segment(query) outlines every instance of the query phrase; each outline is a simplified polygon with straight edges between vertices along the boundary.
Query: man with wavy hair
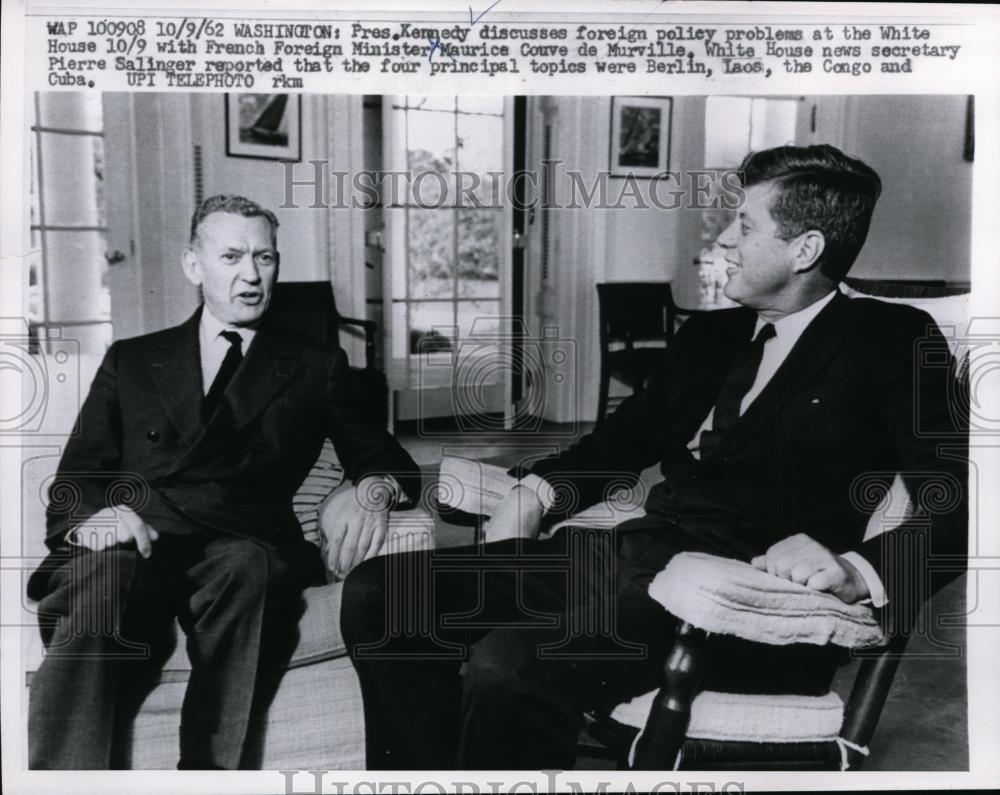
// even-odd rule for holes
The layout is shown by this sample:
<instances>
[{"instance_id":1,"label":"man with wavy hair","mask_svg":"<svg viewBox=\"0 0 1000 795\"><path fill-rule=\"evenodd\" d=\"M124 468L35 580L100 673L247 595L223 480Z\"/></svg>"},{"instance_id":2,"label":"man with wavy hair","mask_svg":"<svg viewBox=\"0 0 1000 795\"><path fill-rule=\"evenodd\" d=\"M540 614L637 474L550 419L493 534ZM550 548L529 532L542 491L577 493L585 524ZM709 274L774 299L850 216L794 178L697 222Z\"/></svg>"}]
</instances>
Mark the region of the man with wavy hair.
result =
<instances>
[{"instance_id":1,"label":"man with wavy hair","mask_svg":"<svg viewBox=\"0 0 1000 795\"><path fill-rule=\"evenodd\" d=\"M652 578L680 551L698 551L734 558L852 603L865 600L905 624L914 584L926 580L929 555L964 555L966 526L964 462L938 454L940 438L963 439L948 410L948 368L916 369L916 350L946 362L951 352L928 314L908 306L847 297L837 288L863 246L881 187L879 176L862 162L826 145L778 148L751 154L741 166L743 206L719 239L727 262L725 294L741 307L696 315L684 323L648 387L624 401L614 415L569 449L515 473L521 480L488 520L484 550L449 550L447 556L416 553L403 560L365 562L347 578L342 624L365 696L368 765L373 768L571 769L586 710L605 709L658 687L677 621L646 593ZM838 660L824 647L799 646L775 651L738 642L705 675L754 692L826 693ZM537 539L543 520L558 519L603 500L610 484L635 483L643 470L658 462L663 478L645 499L645 516L621 523L608 544L570 528L544 540ZM861 475L901 472L916 509L914 518L879 538L863 540L870 512L852 500L852 486ZM418 603L425 606L422 635L406 635L387 622ZM940 485L954 498L944 513L927 485ZM428 593L424 595L399 577L404 571ZM428 567L430 578L411 576Z\"/></svg>"}]
</instances>

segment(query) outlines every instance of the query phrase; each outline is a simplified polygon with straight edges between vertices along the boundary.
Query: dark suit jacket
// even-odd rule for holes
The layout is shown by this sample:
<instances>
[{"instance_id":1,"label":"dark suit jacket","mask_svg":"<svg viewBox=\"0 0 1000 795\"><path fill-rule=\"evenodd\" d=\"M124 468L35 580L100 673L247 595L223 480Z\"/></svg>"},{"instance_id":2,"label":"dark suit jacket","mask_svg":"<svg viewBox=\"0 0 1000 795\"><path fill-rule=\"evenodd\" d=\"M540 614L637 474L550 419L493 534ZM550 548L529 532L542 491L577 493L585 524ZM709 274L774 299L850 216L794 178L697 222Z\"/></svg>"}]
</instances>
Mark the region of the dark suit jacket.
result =
<instances>
[{"instance_id":1,"label":"dark suit jacket","mask_svg":"<svg viewBox=\"0 0 1000 795\"><path fill-rule=\"evenodd\" d=\"M560 504L579 509L605 498L609 484L634 483L641 471L659 461L665 481L653 488L645 505L649 518L630 527L672 527L688 536L684 546L749 559L788 535L803 532L839 553L858 550L880 574L891 601L913 600L914 577L926 577L929 554L936 556L932 566L957 572L964 564L967 542L967 431L953 385L949 348L930 316L912 307L838 295L815 318L766 387L710 456L697 461L686 447L715 403L736 353L750 341L757 315L751 309L739 308L693 316L680 329L662 367L645 391L626 400L610 418L568 451L536 463L528 470L569 487ZM867 521L897 472L901 472L918 514L891 533L863 542Z\"/></svg>"},{"instance_id":2,"label":"dark suit jacket","mask_svg":"<svg viewBox=\"0 0 1000 795\"><path fill-rule=\"evenodd\" d=\"M46 541L51 550L64 549L66 532L104 507L125 502L161 533L187 533L205 528L236 534L277 545L301 543L301 530L292 510L292 497L316 459L325 437L331 439L348 477L355 481L369 474L393 474L412 501L420 498L420 470L391 434L366 422L342 349L326 347L282 329L267 315L225 395L232 412L220 411L207 423L201 419L202 389L198 334L200 310L181 326L112 344L100 366L65 449L49 496ZM29 582L29 594L44 586L44 581Z\"/></svg>"}]
</instances>

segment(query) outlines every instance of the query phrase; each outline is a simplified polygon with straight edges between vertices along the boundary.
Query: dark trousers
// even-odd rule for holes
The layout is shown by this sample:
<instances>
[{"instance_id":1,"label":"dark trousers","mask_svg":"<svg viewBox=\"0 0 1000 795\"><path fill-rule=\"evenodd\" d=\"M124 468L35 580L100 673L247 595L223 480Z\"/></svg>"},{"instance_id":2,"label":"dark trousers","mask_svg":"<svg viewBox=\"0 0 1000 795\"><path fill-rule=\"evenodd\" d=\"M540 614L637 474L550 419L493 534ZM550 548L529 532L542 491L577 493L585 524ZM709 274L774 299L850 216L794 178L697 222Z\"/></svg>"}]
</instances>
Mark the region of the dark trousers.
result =
<instances>
[{"instance_id":1,"label":"dark trousers","mask_svg":"<svg viewBox=\"0 0 1000 795\"><path fill-rule=\"evenodd\" d=\"M365 707L367 764L370 769L572 769L576 756L576 740L588 710L605 710L659 686L677 620L647 594L648 583L676 551L687 546L682 537L658 531L653 548L637 562L620 558L615 532L572 530L543 541L503 541L483 546L404 554L369 560L353 571L345 583L342 630L362 685ZM769 648L732 640L708 677L761 692L780 687L785 692L824 692L835 669L826 651L817 647L785 647L780 658ZM743 663L747 651L762 653L755 662ZM637 535L628 541L644 546Z\"/></svg>"},{"instance_id":2,"label":"dark trousers","mask_svg":"<svg viewBox=\"0 0 1000 795\"><path fill-rule=\"evenodd\" d=\"M49 579L47 594L39 603L39 622L47 653L31 684L29 711L29 766L33 769L103 769L129 766L127 741L131 722L173 647L172 619L178 618L187 638L187 650L192 667L181 712L179 767L233 769L253 763L251 726L258 724L296 642L302 589L311 582L289 557L270 547L238 536L199 534L160 537L147 560L131 546L117 546L98 552L74 551Z\"/></svg>"}]
</instances>

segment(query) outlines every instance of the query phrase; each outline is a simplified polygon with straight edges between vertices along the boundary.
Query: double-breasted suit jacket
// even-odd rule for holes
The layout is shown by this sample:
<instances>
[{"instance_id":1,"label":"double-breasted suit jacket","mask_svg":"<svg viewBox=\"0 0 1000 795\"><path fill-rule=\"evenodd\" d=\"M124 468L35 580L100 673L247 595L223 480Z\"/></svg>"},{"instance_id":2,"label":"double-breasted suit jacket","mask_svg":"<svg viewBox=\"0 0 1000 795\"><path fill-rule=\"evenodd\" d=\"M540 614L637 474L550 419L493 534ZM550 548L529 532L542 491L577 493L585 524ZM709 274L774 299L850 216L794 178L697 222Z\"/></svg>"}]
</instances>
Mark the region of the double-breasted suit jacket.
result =
<instances>
[{"instance_id":1,"label":"double-breasted suit jacket","mask_svg":"<svg viewBox=\"0 0 1000 795\"><path fill-rule=\"evenodd\" d=\"M408 496L416 501L420 490L419 469L390 433L366 423L343 350L325 346L286 330L266 316L225 394L224 408L206 421L201 415L203 394L198 339L200 310L181 326L112 344L101 364L66 447L50 493L46 540L58 559L65 554L67 531L105 507L124 501L161 534L179 534L208 529L247 537L278 547L304 543L291 506L293 495L315 461L325 438L330 438L349 478L356 481L370 474L393 474ZM51 560L29 584L29 594L44 594L46 571L59 561Z\"/></svg>"}]
</instances>

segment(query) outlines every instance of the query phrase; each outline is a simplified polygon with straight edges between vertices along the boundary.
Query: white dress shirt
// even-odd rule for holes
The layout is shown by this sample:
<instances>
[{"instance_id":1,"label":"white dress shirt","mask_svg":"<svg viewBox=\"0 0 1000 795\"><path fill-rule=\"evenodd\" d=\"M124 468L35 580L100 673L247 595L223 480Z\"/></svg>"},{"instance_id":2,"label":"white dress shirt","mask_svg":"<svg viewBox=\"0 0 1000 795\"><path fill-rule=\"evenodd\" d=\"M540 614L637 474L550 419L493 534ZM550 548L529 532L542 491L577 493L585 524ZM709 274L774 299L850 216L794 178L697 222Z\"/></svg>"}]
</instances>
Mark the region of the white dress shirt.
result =
<instances>
[{"instance_id":1,"label":"white dress shirt","mask_svg":"<svg viewBox=\"0 0 1000 795\"><path fill-rule=\"evenodd\" d=\"M199 344L203 394L207 395L212 384L231 345L229 341L221 335L223 331L234 331L242 338L242 353L245 358L257 331L251 328L234 326L224 323L213 316L207 306L203 307L199 328Z\"/></svg>"},{"instance_id":2,"label":"white dress shirt","mask_svg":"<svg viewBox=\"0 0 1000 795\"><path fill-rule=\"evenodd\" d=\"M763 326L771 321L776 335L765 343L762 358L755 380L741 402L741 416L765 388L789 354L805 330L815 318L833 299L839 291L835 290L808 306L774 321L758 318L751 339L755 338ZM865 558L856 552L848 551L841 556L856 567L867 585L872 605L883 607L887 602L884 586L877 572ZM555 501L553 487L540 476L529 474L516 484L534 490L544 510L550 510ZM702 432L712 429L714 411L713 407L689 443L688 448L696 458L700 457L699 444ZM808 529L804 527L803 532L808 533Z\"/></svg>"},{"instance_id":3,"label":"white dress shirt","mask_svg":"<svg viewBox=\"0 0 1000 795\"><path fill-rule=\"evenodd\" d=\"M785 316L775 321L769 321L758 317L751 340L755 338L763 326L771 322L775 330L775 336L765 343L761 360L756 377L751 387L741 401L740 412L741 417L770 381L810 323L833 298L837 291L833 291L826 296L799 311ZM714 411L713 407L696 433L689 443L688 448L696 458L700 458L699 445L702 432L712 429Z\"/></svg>"}]
</instances>

